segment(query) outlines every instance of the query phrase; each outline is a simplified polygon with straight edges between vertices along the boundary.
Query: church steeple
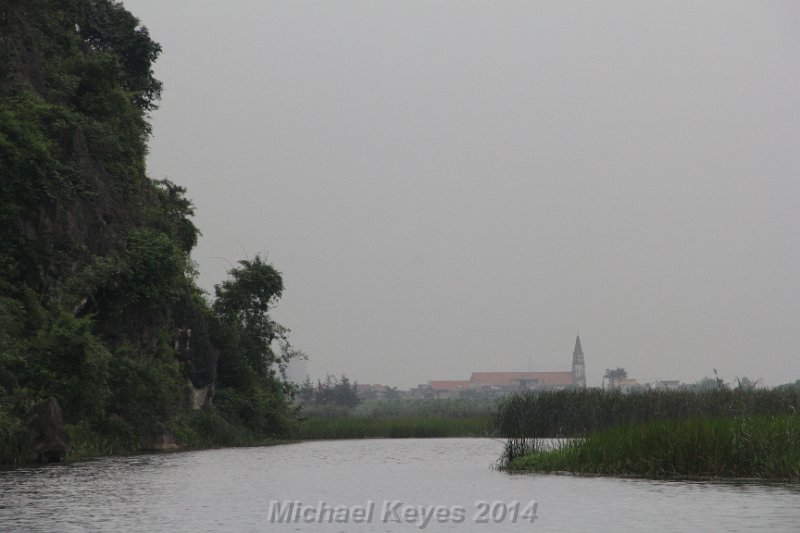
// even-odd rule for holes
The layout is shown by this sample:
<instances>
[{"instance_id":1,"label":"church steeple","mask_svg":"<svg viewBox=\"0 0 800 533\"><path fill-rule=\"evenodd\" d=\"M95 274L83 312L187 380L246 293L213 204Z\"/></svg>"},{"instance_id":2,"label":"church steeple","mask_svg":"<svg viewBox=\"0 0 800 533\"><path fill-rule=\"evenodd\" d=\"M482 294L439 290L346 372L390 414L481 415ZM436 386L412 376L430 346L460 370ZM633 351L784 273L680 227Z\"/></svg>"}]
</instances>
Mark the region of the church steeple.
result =
<instances>
[{"instance_id":1,"label":"church steeple","mask_svg":"<svg viewBox=\"0 0 800 533\"><path fill-rule=\"evenodd\" d=\"M583 353L579 333L576 337L575 348L574 347L573 357L575 358L579 356L582 362L583 358Z\"/></svg>"},{"instance_id":2,"label":"church steeple","mask_svg":"<svg viewBox=\"0 0 800 533\"><path fill-rule=\"evenodd\" d=\"M573 383L575 387L586 388L585 367L584 358L579 333L576 337L575 346L573 353L572 371L573 375Z\"/></svg>"}]
</instances>

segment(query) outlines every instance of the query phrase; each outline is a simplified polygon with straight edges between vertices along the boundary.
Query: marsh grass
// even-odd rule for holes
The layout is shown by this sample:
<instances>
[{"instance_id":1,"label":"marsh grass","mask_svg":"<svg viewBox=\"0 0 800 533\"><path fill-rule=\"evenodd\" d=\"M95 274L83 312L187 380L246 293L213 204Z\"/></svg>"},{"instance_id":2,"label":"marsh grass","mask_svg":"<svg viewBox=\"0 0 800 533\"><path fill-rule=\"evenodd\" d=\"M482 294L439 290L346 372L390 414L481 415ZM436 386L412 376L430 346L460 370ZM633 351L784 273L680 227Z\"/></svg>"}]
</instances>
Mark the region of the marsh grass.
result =
<instances>
[{"instance_id":1,"label":"marsh grass","mask_svg":"<svg viewBox=\"0 0 800 533\"><path fill-rule=\"evenodd\" d=\"M352 408L348 408L330 404L316 405L303 405L300 412L302 416L310 418L346 418L350 417L359 418L385 419L436 418L466 418L487 417L492 415L496 407L496 400L490 399L451 398L453 399L427 399L367 400Z\"/></svg>"},{"instance_id":2,"label":"marsh grass","mask_svg":"<svg viewBox=\"0 0 800 533\"><path fill-rule=\"evenodd\" d=\"M633 476L651 478L749 478L800 481L800 415L760 416L743 415L731 418L701 419L670 421L656 421L639 424L628 424L599 431L584 438L568 440L551 450L534 449L506 460L503 466L509 470L552 472L564 471L583 474L598 475Z\"/></svg>"},{"instance_id":3,"label":"marsh grass","mask_svg":"<svg viewBox=\"0 0 800 533\"><path fill-rule=\"evenodd\" d=\"M303 421L299 425L296 436L300 439L348 439L371 438L421 438L490 436L492 424L490 417L447 418L439 417L406 417L378 418L353 416L341 418L321 418L313 417Z\"/></svg>"},{"instance_id":4,"label":"marsh grass","mask_svg":"<svg viewBox=\"0 0 800 533\"><path fill-rule=\"evenodd\" d=\"M299 439L415 438L458 437L490 436L494 426L492 417L497 403L492 399L402 399L398 400L368 400L351 409L325 405L308 405L300 409L301 420L294 436Z\"/></svg>"},{"instance_id":5,"label":"marsh grass","mask_svg":"<svg viewBox=\"0 0 800 533\"><path fill-rule=\"evenodd\" d=\"M544 438L581 437L600 430L616 426L657 421L734 417L746 414L756 416L792 414L800 409L800 389L755 389L751 390L725 389L698 392L653 390L628 393L595 389L531 392L508 396L499 401L494 417L497 433L510 438Z\"/></svg>"}]
</instances>

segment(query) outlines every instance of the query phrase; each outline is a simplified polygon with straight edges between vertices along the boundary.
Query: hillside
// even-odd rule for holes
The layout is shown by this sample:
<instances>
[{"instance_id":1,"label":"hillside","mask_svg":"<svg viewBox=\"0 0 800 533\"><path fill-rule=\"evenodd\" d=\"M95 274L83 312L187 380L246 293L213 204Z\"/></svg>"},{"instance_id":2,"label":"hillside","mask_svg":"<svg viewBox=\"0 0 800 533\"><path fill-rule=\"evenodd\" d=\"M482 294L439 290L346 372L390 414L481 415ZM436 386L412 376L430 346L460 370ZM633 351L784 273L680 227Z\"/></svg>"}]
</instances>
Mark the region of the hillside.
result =
<instances>
[{"instance_id":1,"label":"hillside","mask_svg":"<svg viewBox=\"0 0 800 533\"><path fill-rule=\"evenodd\" d=\"M279 367L292 354L283 329L269 319L268 311L283 290L280 274L258 258L242 263L218 289L212 304L194 284L190 253L200 233L192 222L193 208L181 186L148 178L145 167L150 113L155 110L162 84L153 77L152 65L161 51L144 26L119 3L109 0L0 0L0 462L61 459L72 450L75 455L141 449L164 449L178 445L221 444L282 434L291 422L287 399L292 390L281 382ZM272 342L283 341L282 355L273 353Z\"/></svg>"}]
</instances>

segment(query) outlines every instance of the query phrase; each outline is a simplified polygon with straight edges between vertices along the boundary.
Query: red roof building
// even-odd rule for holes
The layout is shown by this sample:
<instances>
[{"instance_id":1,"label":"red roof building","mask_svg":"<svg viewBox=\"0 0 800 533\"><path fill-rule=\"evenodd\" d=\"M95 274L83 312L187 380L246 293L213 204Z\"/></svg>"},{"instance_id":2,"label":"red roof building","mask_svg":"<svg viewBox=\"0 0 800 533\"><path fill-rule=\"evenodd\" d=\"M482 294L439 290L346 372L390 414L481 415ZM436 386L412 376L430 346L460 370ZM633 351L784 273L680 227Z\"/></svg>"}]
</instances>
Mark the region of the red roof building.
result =
<instances>
[{"instance_id":1,"label":"red roof building","mask_svg":"<svg viewBox=\"0 0 800 533\"><path fill-rule=\"evenodd\" d=\"M454 398L459 397L462 391L465 391L470 389L471 382L466 380L435 380L429 382L429 386L433 390L435 398Z\"/></svg>"},{"instance_id":2,"label":"red roof building","mask_svg":"<svg viewBox=\"0 0 800 533\"><path fill-rule=\"evenodd\" d=\"M586 387L584 356L579 335L577 335L573 355L571 371L555 372L474 372L468 381L456 380L441 380L429 382L430 389L432 389L436 398L450 398L457 397L468 391L482 391L492 394L500 394L523 390L542 389L553 390L569 388L582 388Z\"/></svg>"},{"instance_id":3,"label":"red roof building","mask_svg":"<svg viewBox=\"0 0 800 533\"><path fill-rule=\"evenodd\" d=\"M469 381L473 388L489 387L506 389L511 388L520 388L525 389L529 388L571 386L574 384L574 377L572 372L474 372Z\"/></svg>"}]
</instances>

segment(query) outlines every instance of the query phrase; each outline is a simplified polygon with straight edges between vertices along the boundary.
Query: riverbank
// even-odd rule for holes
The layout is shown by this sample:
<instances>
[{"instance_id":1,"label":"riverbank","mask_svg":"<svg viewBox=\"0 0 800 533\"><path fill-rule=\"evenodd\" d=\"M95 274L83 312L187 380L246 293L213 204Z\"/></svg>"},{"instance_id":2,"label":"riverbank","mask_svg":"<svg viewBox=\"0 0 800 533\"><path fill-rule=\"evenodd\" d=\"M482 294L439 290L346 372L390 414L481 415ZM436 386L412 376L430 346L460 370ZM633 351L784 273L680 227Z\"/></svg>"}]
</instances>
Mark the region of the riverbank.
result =
<instances>
[{"instance_id":1,"label":"riverbank","mask_svg":"<svg viewBox=\"0 0 800 533\"><path fill-rule=\"evenodd\" d=\"M509 458L509 450L507 446L504 468L510 471L561 472L594 475L629 476L658 479L756 478L754 479L800 481L800 415L777 416L739 416L734 418L661 421L615 427L592 433L588 437L565 441L551 449L537 444L536 440L527 441L528 451L518 456Z\"/></svg>"},{"instance_id":2,"label":"riverbank","mask_svg":"<svg viewBox=\"0 0 800 533\"><path fill-rule=\"evenodd\" d=\"M298 442L288 435L275 435L257 434L242 424L234 424L213 411L199 411L175 417L170 428L163 428L163 433L145 440L129 435L108 432L102 433L93 429L87 424L68 425L66 428L72 443L71 449L65 458L67 462L101 457L152 453L202 450L209 449L266 446Z\"/></svg>"}]
</instances>

